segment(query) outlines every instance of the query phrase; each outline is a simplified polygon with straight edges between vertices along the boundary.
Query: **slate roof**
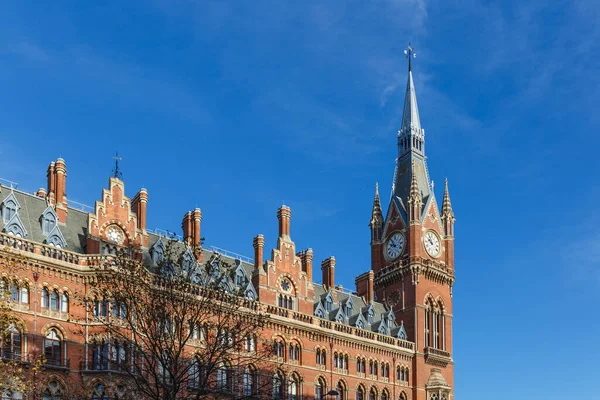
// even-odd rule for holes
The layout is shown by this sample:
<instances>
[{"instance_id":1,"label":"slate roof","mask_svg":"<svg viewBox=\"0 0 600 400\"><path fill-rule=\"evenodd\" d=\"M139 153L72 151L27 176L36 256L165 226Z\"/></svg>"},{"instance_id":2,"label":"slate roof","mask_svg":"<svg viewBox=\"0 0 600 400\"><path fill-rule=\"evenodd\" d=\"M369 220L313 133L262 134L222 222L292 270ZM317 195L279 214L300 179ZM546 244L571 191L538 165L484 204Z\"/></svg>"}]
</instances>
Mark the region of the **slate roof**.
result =
<instances>
[{"instance_id":1,"label":"slate roof","mask_svg":"<svg viewBox=\"0 0 600 400\"><path fill-rule=\"evenodd\" d=\"M16 189L12 189L14 195L21 207L18 211L19 216L27 232L26 239L43 243L46 238L42 231L41 217L48 205L45 198L39 197L33 194L27 193ZM66 249L67 250L79 253L86 253L84 248L87 229L88 213L72 208L68 208L67 224L59 220L58 225L63 236L67 244ZM0 184L0 204L11 193L11 188ZM0 231L4 229L4 221L0 217Z\"/></svg>"},{"instance_id":2,"label":"slate roof","mask_svg":"<svg viewBox=\"0 0 600 400\"><path fill-rule=\"evenodd\" d=\"M355 326L360 314L363 314L364 319L367 323L365 329L376 332L384 316L389 310L388 306L378 302L366 303L363 298L353 294L336 289L331 289L332 294L337 301L334 301L333 306L330 312L325 311L326 319L334 321L340 307L344 305L347 300L350 300L352 307L352 313L347 320L346 325ZM321 284L315 283L314 287L315 311L318 303L321 303L324 310L326 310L326 306L325 301L330 290ZM368 323L368 319L366 313L372 304L375 313L371 324ZM396 326L390 331L398 332L399 328Z\"/></svg>"},{"instance_id":3,"label":"slate roof","mask_svg":"<svg viewBox=\"0 0 600 400\"><path fill-rule=\"evenodd\" d=\"M21 207L17 211L27 233L26 239L42 243L46 240L42 227L41 217L48 205L46 199L38 196L5 186L0 184L0 205L12 192ZM325 312L327 319L334 321L341 307L349 301L352 305L352 314L345 319L345 324L355 327L359 314L363 314L366 324L365 329L377 332L377 328L380 324L384 314L390 310L383 304L376 302L368 304L360 296L335 289L331 289L334 299L333 307L330 312ZM85 254L85 238L87 234L88 213L69 207L67 221L58 221L58 226L66 242L66 250ZM247 278L251 281L254 270L254 265L221 253L221 259L227 264L233 266L233 271L237 265L241 264L245 271ZM319 302L326 311L325 300L329 292L322 284L314 283L314 291L315 311ZM148 232L149 240L149 246L143 250L143 262L152 265L151 249L161 236L154 233ZM366 312L371 304L375 312L373 322L369 325ZM215 251L203 249L203 260L208 261L214 255ZM4 220L0 217L0 232L4 229ZM230 284L235 283L233 274L230 278ZM398 327L393 327L391 333L398 332ZM183 251L183 243L179 242L181 246ZM166 245L166 240L162 240Z\"/></svg>"}]
</instances>

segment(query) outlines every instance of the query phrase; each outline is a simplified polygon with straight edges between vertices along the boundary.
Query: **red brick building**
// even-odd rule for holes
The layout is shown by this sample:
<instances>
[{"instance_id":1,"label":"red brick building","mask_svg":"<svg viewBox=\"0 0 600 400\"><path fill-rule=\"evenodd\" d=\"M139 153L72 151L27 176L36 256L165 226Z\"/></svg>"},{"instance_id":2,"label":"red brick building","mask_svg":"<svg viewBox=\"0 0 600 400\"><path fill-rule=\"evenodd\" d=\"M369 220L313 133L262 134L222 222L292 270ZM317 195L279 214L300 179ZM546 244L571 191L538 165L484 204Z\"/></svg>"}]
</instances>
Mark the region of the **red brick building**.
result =
<instances>
[{"instance_id":1,"label":"red brick building","mask_svg":"<svg viewBox=\"0 0 600 400\"><path fill-rule=\"evenodd\" d=\"M331 257L320 262L322 284L316 283L312 249L297 249L290 232L292 211L284 205L278 211L279 235L269 257L264 256L265 239L260 234L253 239L254 259L244 259L218 249L204 249L203 260L218 251L240 270L233 285L244 285L247 295L268 306L272 318L263 340L282 342L287 350L280 355L289 370L282 378L288 383L285 397L292 399L320 398L332 389L338 390L340 400L453 400L452 315L452 287L454 280L454 217L446 184L440 211L427 170L424 131L421 127L410 63L401 129L398 133L398 154L390 201L384 217L377 186L370 220L372 265L370 270L356 277L356 291L342 290L335 282L336 259ZM19 256L25 269L15 273L8 269L1 270L3 286L9 289L14 308L24 322L25 331L14 333L2 343L2 357L20 360L43 351L48 361L39 380L48 399L65 385L66 380L81 382L93 398L109 398L119 391L106 377L111 372L93 370L86 327L72 322L85 320L86 309L70 300L75 292L86 292L86 285L101 254L112 253L119 248L128 248L132 256L151 265L164 246L160 233L146 228L149 194L142 188L131 198L126 195L125 182L112 176L92 211L86 212L72 206L66 197L67 166L60 158L47 169L47 187L32 194L13 189L9 184L0 185L0 259L3 265ZM199 245L202 213L198 209L184 214L182 242Z\"/></svg>"}]
</instances>

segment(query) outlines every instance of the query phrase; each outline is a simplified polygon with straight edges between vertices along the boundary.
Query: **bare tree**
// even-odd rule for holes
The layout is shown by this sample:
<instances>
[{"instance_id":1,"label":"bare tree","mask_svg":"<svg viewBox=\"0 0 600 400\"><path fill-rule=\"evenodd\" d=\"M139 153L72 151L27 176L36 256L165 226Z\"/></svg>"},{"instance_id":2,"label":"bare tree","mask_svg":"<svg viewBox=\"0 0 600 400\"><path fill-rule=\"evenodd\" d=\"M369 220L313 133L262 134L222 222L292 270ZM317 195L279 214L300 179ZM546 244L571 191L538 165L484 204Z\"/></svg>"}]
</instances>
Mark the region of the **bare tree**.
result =
<instances>
[{"instance_id":1,"label":"bare tree","mask_svg":"<svg viewBox=\"0 0 600 400\"><path fill-rule=\"evenodd\" d=\"M232 282L231 276L234 266L226 263L218 256L213 256L202 265L196 262L193 249L174 240L167 240L167 244L154 256L155 266L148 266L123 255L109 256L95 274L95 281L84 300L92 318L89 331L93 336L92 367L117 369L128 377L127 381L138 398L163 400L218 398L240 399L269 397L275 365L271 362L272 348L268 343L261 341L261 333L269 317L262 311L259 303L246 296L246 282Z\"/></svg>"}]
</instances>

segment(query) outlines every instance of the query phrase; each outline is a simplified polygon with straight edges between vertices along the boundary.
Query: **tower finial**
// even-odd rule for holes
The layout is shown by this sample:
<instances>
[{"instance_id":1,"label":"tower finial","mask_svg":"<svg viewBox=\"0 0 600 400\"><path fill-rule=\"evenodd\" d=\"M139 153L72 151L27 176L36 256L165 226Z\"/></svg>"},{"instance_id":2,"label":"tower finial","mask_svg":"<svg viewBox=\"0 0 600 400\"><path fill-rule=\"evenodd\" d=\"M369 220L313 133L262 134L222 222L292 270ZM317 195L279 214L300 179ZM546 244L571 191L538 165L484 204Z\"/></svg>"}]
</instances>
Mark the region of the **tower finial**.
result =
<instances>
[{"instance_id":1,"label":"tower finial","mask_svg":"<svg viewBox=\"0 0 600 400\"><path fill-rule=\"evenodd\" d=\"M115 166L113 170L113 175L114 177L122 180L122 174L119 168L119 161L122 160L122 157L119 157L118 152L118 150L113 158L115 161Z\"/></svg>"},{"instance_id":2,"label":"tower finial","mask_svg":"<svg viewBox=\"0 0 600 400\"><path fill-rule=\"evenodd\" d=\"M412 70L412 58L416 58L416 53L414 52L414 48L411 47L411 44L410 41L406 50L404 50L404 55L405 53L407 60L408 58L408 71L411 72Z\"/></svg>"}]
</instances>

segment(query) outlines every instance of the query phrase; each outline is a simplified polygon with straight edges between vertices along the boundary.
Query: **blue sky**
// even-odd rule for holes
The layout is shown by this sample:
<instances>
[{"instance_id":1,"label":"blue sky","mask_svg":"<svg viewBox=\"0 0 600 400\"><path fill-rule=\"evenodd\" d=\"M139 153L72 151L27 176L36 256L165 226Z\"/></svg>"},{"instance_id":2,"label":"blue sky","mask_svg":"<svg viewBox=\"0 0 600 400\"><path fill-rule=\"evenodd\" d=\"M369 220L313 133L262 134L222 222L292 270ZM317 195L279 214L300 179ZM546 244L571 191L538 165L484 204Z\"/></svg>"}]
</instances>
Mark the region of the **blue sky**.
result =
<instances>
[{"instance_id":1,"label":"blue sky","mask_svg":"<svg viewBox=\"0 0 600 400\"><path fill-rule=\"evenodd\" d=\"M92 205L108 182L114 151L119 150L128 195L145 186L150 194L148 226L179 231L183 213L197 206L203 210L202 232L208 243L251 256L253 235L264 233L268 249L276 245L276 209L284 202L292 208L292 236L299 249L313 247L317 261L336 255L338 283L354 288L353 276L370 268L368 220L376 181L386 200L390 189L406 79L406 63L402 52L409 40L417 50L414 75L430 170L440 200L444 177L448 177L457 221L454 344L456 395L461 399L543 399L594 398L600 329L594 309L600 302L600 218L593 201L600 195L600 173L597 161L600 92L600 6L593 0L504 2L417 0L198 2L157 0L153 2L13 2L0 9L0 177L18 182L24 191L44 186L47 164L61 155L68 164L67 198Z\"/></svg>"}]
</instances>

